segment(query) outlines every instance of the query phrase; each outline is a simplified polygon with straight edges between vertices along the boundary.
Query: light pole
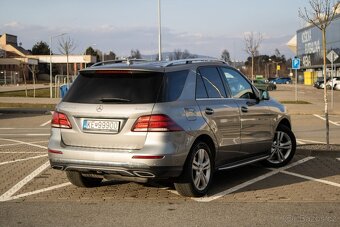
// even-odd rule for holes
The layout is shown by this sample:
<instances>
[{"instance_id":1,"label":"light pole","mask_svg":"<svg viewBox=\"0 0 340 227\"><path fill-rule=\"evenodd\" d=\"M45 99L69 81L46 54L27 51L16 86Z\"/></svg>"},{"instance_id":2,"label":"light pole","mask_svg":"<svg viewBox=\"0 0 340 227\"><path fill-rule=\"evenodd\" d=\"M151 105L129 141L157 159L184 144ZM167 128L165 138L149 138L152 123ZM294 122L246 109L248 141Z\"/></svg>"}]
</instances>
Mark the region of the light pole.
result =
<instances>
[{"instance_id":1,"label":"light pole","mask_svg":"<svg viewBox=\"0 0 340 227\"><path fill-rule=\"evenodd\" d=\"M158 0L158 29L159 31L158 38L159 44L158 42L159 56L159 61L163 60L162 59L161 48L161 5L160 0Z\"/></svg>"},{"instance_id":2,"label":"light pole","mask_svg":"<svg viewBox=\"0 0 340 227\"><path fill-rule=\"evenodd\" d=\"M52 36L50 36L50 98L54 97L52 95L52 81L53 83L52 78L52 39L58 37L62 36L68 33L63 33L58 35Z\"/></svg>"}]
</instances>

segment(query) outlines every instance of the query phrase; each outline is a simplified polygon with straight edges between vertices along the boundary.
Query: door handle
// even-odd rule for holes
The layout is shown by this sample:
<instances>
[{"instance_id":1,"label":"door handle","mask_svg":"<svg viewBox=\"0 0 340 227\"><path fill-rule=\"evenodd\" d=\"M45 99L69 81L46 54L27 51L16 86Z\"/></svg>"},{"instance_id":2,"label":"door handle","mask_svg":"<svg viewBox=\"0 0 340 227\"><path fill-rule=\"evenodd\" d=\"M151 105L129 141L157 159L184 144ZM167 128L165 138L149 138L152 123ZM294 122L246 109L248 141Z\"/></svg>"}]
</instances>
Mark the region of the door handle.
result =
<instances>
[{"instance_id":1,"label":"door handle","mask_svg":"<svg viewBox=\"0 0 340 227\"><path fill-rule=\"evenodd\" d=\"M212 115L214 112L214 110L210 108L207 108L206 107L205 112L207 115Z\"/></svg>"},{"instance_id":2,"label":"door handle","mask_svg":"<svg viewBox=\"0 0 340 227\"><path fill-rule=\"evenodd\" d=\"M242 106L241 109L242 112L248 112L248 108L244 106Z\"/></svg>"}]
</instances>

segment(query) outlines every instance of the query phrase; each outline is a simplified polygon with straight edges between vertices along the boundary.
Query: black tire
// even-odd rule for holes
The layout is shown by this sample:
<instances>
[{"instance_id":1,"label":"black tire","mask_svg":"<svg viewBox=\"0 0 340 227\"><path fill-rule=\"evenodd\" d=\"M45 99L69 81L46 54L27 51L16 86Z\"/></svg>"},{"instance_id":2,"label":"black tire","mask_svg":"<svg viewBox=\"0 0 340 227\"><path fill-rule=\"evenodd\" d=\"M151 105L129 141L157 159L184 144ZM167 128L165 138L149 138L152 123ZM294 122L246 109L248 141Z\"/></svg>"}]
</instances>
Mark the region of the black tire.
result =
<instances>
[{"instance_id":1,"label":"black tire","mask_svg":"<svg viewBox=\"0 0 340 227\"><path fill-rule=\"evenodd\" d=\"M100 186L101 182L102 182L102 178L84 177L80 172L72 171L66 171L66 174L69 181L74 185L80 187L96 187Z\"/></svg>"},{"instance_id":2,"label":"black tire","mask_svg":"<svg viewBox=\"0 0 340 227\"><path fill-rule=\"evenodd\" d=\"M211 151L210 147L204 142L198 141L192 147L184 167L182 175L178 178L174 184L177 191L180 195L190 197L200 197L206 195L207 192L211 184L214 170L214 162L212 158Z\"/></svg>"},{"instance_id":3,"label":"black tire","mask_svg":"<svg viewBox=\"0 0 340 227\"><path fill-rule=\"evenodd\" d=\"M288 163L290 162L294 155L296 150L296 139L293 133L288 127L283 125L279 125L277 129L276 128L275 137L274 135L271 151L271 156L267 159L263 161L264 166L272 167L276 168L284 166Z\"/></svg>"}]
</instances>

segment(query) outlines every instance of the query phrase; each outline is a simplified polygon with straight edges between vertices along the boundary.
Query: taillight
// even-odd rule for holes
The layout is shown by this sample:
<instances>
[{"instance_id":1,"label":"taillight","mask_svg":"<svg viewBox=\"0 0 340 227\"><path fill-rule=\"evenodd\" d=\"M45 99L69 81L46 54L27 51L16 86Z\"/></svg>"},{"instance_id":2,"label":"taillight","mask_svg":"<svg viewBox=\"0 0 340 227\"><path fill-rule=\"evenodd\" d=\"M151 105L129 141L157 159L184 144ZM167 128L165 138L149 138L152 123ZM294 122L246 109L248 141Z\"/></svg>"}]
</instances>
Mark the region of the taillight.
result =
<instances>
[{"instance_id":1,"label":"taillight","mask_svg":"<svg viewBox=\"0 0 340 227\"><path fill-rule=\"evenodd\" d=\"M52 127L57 128L62 128L71 129L72 127L72 126L67 117L65 114L55 111L53 114L51 124Z\"/></svg>"},{"instance_id":2,"label":"taillight","mask_svg":"<svg viewBox=\"0 0 340 227\"><path fill-rule=\"evenodd\" d=\"M172 120L169 116L162 114L156 114L154 115L148 115L139 117L136 121L131 130L135 132L141 132L139 131L148 132L166 132L183 131L183 129Z\"/></svg>"}]
</instances>

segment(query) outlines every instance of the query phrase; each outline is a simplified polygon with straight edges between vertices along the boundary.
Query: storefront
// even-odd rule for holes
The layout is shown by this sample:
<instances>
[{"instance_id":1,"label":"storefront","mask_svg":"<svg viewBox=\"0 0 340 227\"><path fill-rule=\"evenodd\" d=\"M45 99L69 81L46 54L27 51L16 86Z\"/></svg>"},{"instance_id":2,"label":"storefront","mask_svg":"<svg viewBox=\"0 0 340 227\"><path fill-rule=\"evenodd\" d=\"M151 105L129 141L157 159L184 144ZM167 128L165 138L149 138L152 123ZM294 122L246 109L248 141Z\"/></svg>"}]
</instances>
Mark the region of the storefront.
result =
<instances>
[{"instance_id":1,"label":"storefront","mask_svg":"<svg viewBox=\"0 0 340 227\"><path fill-rule=\"evenodd\" d=\"M301 60L301 69L304 70L305 81L316 81L319 77L323 77L323 58L322 35L321 30L313 25L297 30L297 55ZM340 14L337 14L334 19L327 29L326 35L327 45L327 54L333 50L339 57L340 55ZM340 76L340 57L333 62L334 66L333 76ZM331 63L327 58L327 76L331 78Z\"/></svg>"}]
</instances>

